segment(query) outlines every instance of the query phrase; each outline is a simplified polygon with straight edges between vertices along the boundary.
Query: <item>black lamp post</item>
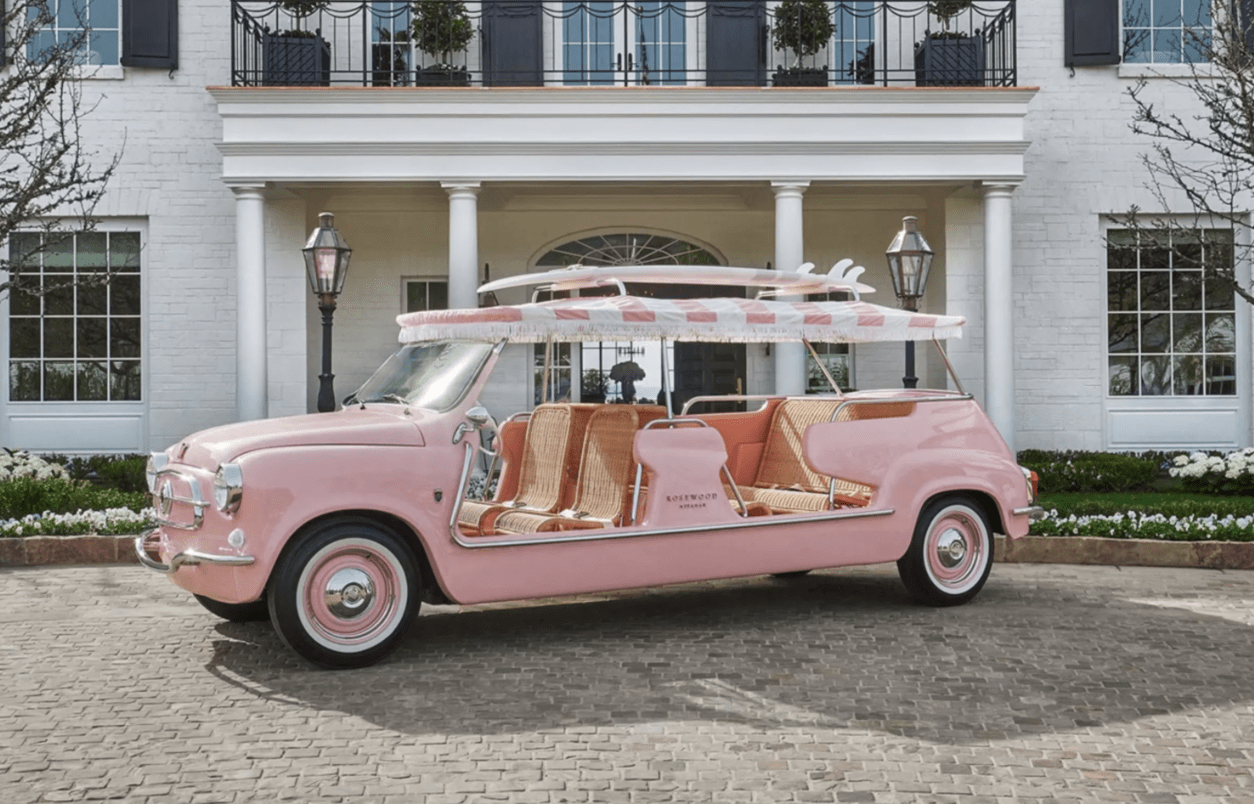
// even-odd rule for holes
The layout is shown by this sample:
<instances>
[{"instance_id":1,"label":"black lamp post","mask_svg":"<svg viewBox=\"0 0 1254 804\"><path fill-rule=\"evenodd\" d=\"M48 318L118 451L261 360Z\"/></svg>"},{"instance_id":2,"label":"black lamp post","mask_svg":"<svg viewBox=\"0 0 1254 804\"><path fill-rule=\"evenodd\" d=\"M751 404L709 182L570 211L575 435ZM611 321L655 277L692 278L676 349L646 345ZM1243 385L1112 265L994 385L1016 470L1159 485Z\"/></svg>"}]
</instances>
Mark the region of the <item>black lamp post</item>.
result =
<instances>
[{"instance_id":1,"label":"black lamp post","mask_svg":"<svg viewBox=\"0 0 1254 804\"><path fill-rule=\"evenodd\" d=\"M320 213L320 226L314 230L302 251L312 291L318 297L322 318L323 335L322 342L322 372L319 376L320 384L317 402L318 412L331 412L336 407L333 386L334 376L331 372L332 319L336 304L337 296L342 292L352 251L333 225L333 213Z\"/></svg>"},{"instance_id":2,"label":"black lamp post","mask_svg":"<svg viewBox=\"0 0 1254 804\"><path fill-rule=\"evenodd\" d=\"M895 293L902 308L914 312L918 310L920 300L923 295L934 256L933 251L917 228L917 218L913 216L903 217L903 228L896 235L886 252ZM915 342L908 339L905 343L905 376L902 383L905 388L914 388L918 385L915 373Z\"/></svg>"}]
</instances>

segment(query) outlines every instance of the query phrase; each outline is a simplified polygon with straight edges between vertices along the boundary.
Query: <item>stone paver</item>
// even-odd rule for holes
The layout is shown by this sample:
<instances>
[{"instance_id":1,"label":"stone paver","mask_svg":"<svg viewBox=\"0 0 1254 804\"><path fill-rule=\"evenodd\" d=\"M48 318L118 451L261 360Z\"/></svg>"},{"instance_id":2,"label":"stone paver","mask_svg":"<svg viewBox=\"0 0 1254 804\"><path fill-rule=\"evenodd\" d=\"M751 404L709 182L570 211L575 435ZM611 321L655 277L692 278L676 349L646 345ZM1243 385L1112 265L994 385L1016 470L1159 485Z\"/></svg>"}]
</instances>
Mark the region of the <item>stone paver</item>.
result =
<instances>
[{"instance_id":1,"label":"stone paver","mask_svg":"<svg viewBox=\"0 0 1254 804\"><path fill-rule=\"evenodd\" d=\"M838 570L789 581L758 579L520 605L427 608L402 649L379 667L336 673L313 670L283 647L267 625L219 622L166 580L134 566L0 568L0 802L104 801L149 802L537 802L961 802L1254 802L1254 572L1052 565L998 565L982 596L969 606L938 611L910 604L891 567Z\"/></svg>"}]
</instances>

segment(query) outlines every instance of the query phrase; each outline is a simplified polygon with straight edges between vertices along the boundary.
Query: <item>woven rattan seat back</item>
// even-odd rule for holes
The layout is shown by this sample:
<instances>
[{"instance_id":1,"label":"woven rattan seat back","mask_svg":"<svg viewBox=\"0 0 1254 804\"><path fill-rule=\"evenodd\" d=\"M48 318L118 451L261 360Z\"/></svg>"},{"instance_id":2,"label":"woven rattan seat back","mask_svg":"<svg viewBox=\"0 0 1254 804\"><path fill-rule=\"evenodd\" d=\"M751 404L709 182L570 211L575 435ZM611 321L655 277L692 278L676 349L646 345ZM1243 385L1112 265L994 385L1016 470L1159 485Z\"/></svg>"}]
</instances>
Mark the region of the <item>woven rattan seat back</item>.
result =
<instances>
[{"instance_id":1,"label":"woven rattan seat back","mask_svg":"<svg viewBox=\"0 0 1254 804\"><path fill-rule=\"evenodd\" d=\"M830 479L812 470L804 460L802 452L802 438L807 427L813 424L830 421L839 404L837 400L786 399L776 407L753 485L760 488L787 488L827 493Z\"/></svg>"},{"instance_id":2,"label":"woven rattan seat back","mask_svg":"<svg viewBox=\"0 0 1254 804\"><path fill-rule=\"evenodd\" d=\"M546 404L535 407L529 420L520 468L518 489L515 500L529 508L540 510L555 510L561 500L567 451L571 430L572 413L569 405Z\"/></svg>"},{"instance_id":3,"label":"woven rattan seat back","mask_svg":"<svg viewBox=\"0 0 1254 804\"><path fill-rule=\"evenodd\" d=\"M631 405L606 405L597 409L589 421L579 465L579 470L574 499L569 507L573 510L597 519L613 520L621 515L628 490L633 478L634 463L632 445L638 425L638 413Z\"/></svg>"}]
</instances>

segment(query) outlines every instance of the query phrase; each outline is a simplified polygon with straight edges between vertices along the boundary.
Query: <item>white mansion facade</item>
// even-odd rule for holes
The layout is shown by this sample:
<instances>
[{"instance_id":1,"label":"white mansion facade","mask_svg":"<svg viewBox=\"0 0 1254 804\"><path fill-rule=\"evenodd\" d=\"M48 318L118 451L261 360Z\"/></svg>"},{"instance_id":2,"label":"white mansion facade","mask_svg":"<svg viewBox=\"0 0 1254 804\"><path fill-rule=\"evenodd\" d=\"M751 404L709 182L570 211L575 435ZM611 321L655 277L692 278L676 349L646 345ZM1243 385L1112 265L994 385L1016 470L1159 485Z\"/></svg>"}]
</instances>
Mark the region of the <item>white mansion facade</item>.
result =
<instances>
[{"instance_id":1,"label":"white mansion facade","mask_svg":"<svg viewBox=\"0 0 1254 804\"><path fill-rule=\"evenodd\" d=\"M582 259L825 268L846 256L865 266L878 304L895 304L883 253L906 215L914 215L937 255L922 309L967 316L966 335L948 345L955 368L1014 448L1138 449L1233 448L1254 444L1250 414L1253 355L1249 307L1207 290L1200 271L1122 239L1113 217L1134 206L1158 214L1139 156L1150 144L1131 132L1130 86L1145 78L1147 98L1178 109L1189 95L1176 83L1191 56L1181 37L1199 3L1181 0L1175 18L1142 0L988 0L941 21L915 0L836 0L829 5L835 28L816 51L799 60L773 49L776 0L550 3L533 0L466 0L473 36L439 76L406 35L413 13L407 3L333 0L313 18L294 22L271 4L214 0L87 0L94 34L85 137L103 155L121 151L121 163L97 212L102 224L42 267L46 273L81 271L139 242L139 261L101 299L0 300L0 358L8 364L0 400L0 445L50 452L147 452L210 425L313 411L321 353L320 317L299 250L325 210L355 252L334 320L335 391L345 397L396 347L396 314L423 307L476 305L479 282ZM692 380L708 390L803 393L807 387L803 352L750 346L701 360L725 360L723 379ZM850 388L900 384L901 345L870 344L826 355ZM534 354L519 348L486 402L500 414L535 404ZM578 398L592 354L570 355L564 392ZM919 385L944 386L944 366L920 348ZM289 26L317 36L276 36Z\"/></svg>"}]
</instances>

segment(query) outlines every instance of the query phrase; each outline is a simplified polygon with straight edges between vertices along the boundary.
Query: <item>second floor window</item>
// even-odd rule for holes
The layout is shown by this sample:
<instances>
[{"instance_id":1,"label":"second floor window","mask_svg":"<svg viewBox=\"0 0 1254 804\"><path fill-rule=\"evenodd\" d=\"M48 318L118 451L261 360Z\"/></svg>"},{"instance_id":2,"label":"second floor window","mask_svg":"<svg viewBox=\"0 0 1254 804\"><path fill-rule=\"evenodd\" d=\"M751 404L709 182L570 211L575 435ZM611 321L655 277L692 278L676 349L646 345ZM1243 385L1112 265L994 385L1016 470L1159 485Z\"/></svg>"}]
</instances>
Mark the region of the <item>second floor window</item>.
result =
<instances>
[{"instance_id":1,"label":"second floor window","mask_svg":"<svg viewBox=\"0 0 1254 804\"><path fill-rule=\"evenodd\" d=\"M1124 61L1133 64L1147 64L1197 63L1208 61L1213 25L1210 0L1123 0Z\"/></svg>"},{"instance_id":2,"label":"second floor window","mask_svg":"<svg viewBox=\"0 0 1254 804\"><path fill-rule=\"evenodd\" d=\"M119 0L46 0L47 23L43 30L27 44L27 57L33 60L39 59L40 53L55 45L77 44L82 64L97 66L118 65L120 51ZM29 12L33 16L39 12L33 4Z\"/></svg>"}]
</instances>

